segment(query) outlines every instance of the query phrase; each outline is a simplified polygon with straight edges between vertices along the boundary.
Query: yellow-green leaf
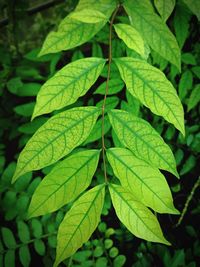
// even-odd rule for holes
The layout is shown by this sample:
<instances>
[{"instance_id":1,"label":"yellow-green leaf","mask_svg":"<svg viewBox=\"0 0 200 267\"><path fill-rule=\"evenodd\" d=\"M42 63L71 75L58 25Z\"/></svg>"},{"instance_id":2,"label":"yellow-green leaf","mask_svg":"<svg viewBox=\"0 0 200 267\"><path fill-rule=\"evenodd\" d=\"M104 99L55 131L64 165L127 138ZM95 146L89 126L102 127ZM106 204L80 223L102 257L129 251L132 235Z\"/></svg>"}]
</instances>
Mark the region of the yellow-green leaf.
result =
<instances>
[{"instance_id":1,"label":"yellow-green leaf","mask_svg":"<svg viewBox=\"0 0 200 267\"><path fill-rule=\"evenodd\" d=\"M56 259L54 265L54 267L58 266L58 264L75 253L90 237L96 228L100 220L100 217L104 201L105 188L103 184L95 187L87 192L78 199L73 205L70 211L66 215L63 220L60 226L58 231L57 242L57 246Z\"/></svg>"},{"instance_id":2,"label":"yellow-green leaf","mask_svg":"<svg viewBox=\"0 0 200 267\"><path fill-rule=\"evenodd\" d=\"M37 96L37 100L33 115L33 119L34 118L42 114L48 113L62 108L71 104L75 103L78 98L84 95L95 82L100 74L105 64L105 60L100 58L84 58L71 63L64 67L59 71L42 86Z\"/></svg>"},{"instance_id":3,"label":"yellow-green leaf","mask_svg":"<svg viewBox=\"0 0 200 267\"><path fill-rule=\"evenodd\" d=\"M107 156L110 163L113 169L114 173L119 179L123 187L127 189L132 192L135 197L140 200L140 202L149 207L160 213L164 213L179 214L179 212L174 208L172 196L168 185L164 177L157 168L151 166L143 160L139 159L129 150L122 148L112 148L107 150Z\"/></svg>"},{"instance_id":4,"label":"yellow-green leaf","mask_svg":"<svg viewBox=\"0 0 200 267\"><path fill-rule=\"evenodd\" d=\"M167 26L158 15L154 12L152 7L150 7L150 1L132 0L126 0L124 4L125 9L131 19L131 23L136 30L140 33L143 38L153 50L154 50L161 56L176 66L180 71L181 65L180 50L177 43L176 39Z\"/></svg>"},{"instance_id":5,"label":"yellow-green leaf","mask_svg":"<svg viewBox=\"0 0 200 267\"><path fill-rule=\"evenodd\" d=\"M144 42L139 32L130 25L121 23L117 24L115 24L114 27L117 34L124 42L129 48L135 50L136 52L144 57L145 53Z\"/></svg>"},{"instance_id":6,"label":"yellow-green leaf","mask_svg":"<svg viewBox=\"0 0 200 267\"><path fill-rule=\"evenodd\" d=\"M106 22L107 21L107 17L104 14L97 10L91 9L83 9L83 10L72 12L68 17L82 22L91 24L92 23L96 23L104 21Z\"/></svg>"},{"instance_id":7,"label":"yellow-green leaf","mask_svg":"<svg viewBox=\"0 0 200 267\"><path fill-rule=\"evenodd\" d=\"M45 124L40 127L28 142L23 150L20 155L18 159L17 167L12 181L14 182L18 177L30 171L37 170L54 163L71 152L74 148L81 144L89 135L95 124L100 112L99 108L95 107L78 107L60 113L54 116L48 120Z\"/></svg>"},{"instance_id":8,"label":"yellow-green leaf","mask_svg":"<svg viewBox=\"0 0 200 267\"><path fill-rule=\"evenodd\" d=\"M62 22L57 32L53 31L48 34L44 42L41 50L39 54L39 56L41 56L50 53L54 53L65 50L68 50L75 47L79 46L84 43L91 39L105 24L107 22L103 21L100 21L102 22L92 24L84 23L68 17L66 17Z\"/></svg>"},{"instance_id":9,"label":"yellow-green leaf","mask_svg":"<svg viewBox=\"0 0 200 267\"><path fill-rule=\"evenodd\" d=\"M176 163L172 152L168 146L161 137L148 122L142 119L135 116L131 113L125 111L117 110L112 110L108 112L108 113L111 124L120 141L124 146L128 148L139 158L145 161L150 165L161 169L166 170L172 173L178 177L178 174L176 170Z\"/></svg>"},{"instance_id":10,"label":"yellow-green leaf","mask_svg":"<svg viewBox=\"0 0 200 267\"><path fill-rule=\"evenodd\" d=\"M151 211L140 202L126 189L118 185L110 184L109 188L113 205L115 209L117 215L120 220L127 228L131 233L140 238L144 239L148 241L163 243L163 244L170 245L170 244L164 237L157 218L153 215Z\"/></svg>"},{"instance_id":11,"label":"yellow-green leaf","mask_svg":"<svg viewBox=\"0 0 200 267\"><path fill-rule=\"evenodd\" d=\"M55 211L60 208L64 205L72 201L82 192L90 185L93 175L96 170L99 158L99 150L87 150L85 151L77 152L72 155L56 165L53 169L42 181L39 185L34 193L29 207L28 215L29 219L30 217L42 215Z\"/></svg>"},{"instance_id":12,"label":"yellow-green leaf","mask_svg":"<svg viewBox=\"0 0 200 267\"><path fill-rule=\"evenodd\" d=\"M122 58L114 59L117 65L120 72L121 76L125 83L130 93L139 100L154 113L161 116L166 120L174 125L183 135L185 134L184 123L184 114L182 105L175 89L168 79L166 77L163 72L142 60L126 57L128 58Z\"/></svg>"},{"instance_id":13,"label":"yellow-green leaf","mask_svg":"<svg viewBox=\"0 0 200 267\"><path fill-rule=\"evenodd\" d=\"M172 13L175 6L175 0L154 0L154 2L155 6L158 11L164 22L168 19L171 14Z\"/></svg>"},{"instance_id":14,"label":"yellow-green leaf","mask_svg":"<svg viewBox=\"0 0 200 267\"><path fill-rule=\"evenodd\" d=\"M75 11L87 10L88 9L98 11L102 13L107 17L109 18L111 15L117 4L117 1L115 0L88 0L80 0L77 5Z\"/></svg>"}]
</instances>

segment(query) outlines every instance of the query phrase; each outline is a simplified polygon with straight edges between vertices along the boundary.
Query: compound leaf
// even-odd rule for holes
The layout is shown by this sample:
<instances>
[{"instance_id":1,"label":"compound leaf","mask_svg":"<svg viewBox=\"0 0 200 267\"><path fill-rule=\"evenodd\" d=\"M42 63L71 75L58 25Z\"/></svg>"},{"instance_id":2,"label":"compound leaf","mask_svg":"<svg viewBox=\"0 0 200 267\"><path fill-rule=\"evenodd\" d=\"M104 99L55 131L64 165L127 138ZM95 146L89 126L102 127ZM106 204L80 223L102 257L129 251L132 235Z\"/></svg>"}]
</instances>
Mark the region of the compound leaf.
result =
<instances>
[{"instance_id":1,"label":"compound leaf","mask_svg":"<svg viewBox=\"0 0 200 267\"><path fill-rule=\"evenodd\" d=\"M84 95L95 82L100 74L105 64L105 60L100 58L84 58L71 63L66 66L59 71L42 86L37 96L37 100L33 115L33 118L42 114L48 113L62 108L71 104L75 103L79 97Z\"/></svg>"},{"instance_id":2,"label":"compound leaf","mask_svg":"<svg viewBox=\"0 0 200 267\"><path fill-rule=\"evenodd\" d=\"M110 184L109 188L113 205L115 209L117 215L120 220L127 228L131 233L140 238L144 239L148 241L163 243L163 244L170 245L170 244L164 237L158 221L156 217L150 212L151 211L136 199L134 197L128 190L118 185Z\"/></svg>"},{"instance_id":3,"label":"compound leaf","mask_svg":"<svg viewBox=\"0 0 200 267\"><path fill-rule=\"evenodd\" d=\"M180 51L176 39L167 26L158 15L154 12L152 7L150 7L149 1L131 0L126 0L124 4L125 9L131 19L131 23L136 30L140 33L143 38L153 50L154 50L161 56L176 66L180 70L181 66Z\"/></svg>"},{"instance_id":4,"label":"compound leaf","mask_svg":"<svg viewBox=\"0 0 200 267\"><path fill-rule=\"evenodd\" d=\"M172 12L175 6L175 0L154 0L154 2L155 6L162 18L164 22L168 19Z\"/></svg>"},{"instance_id":5,"label":"compound leaf","mask_svg":"<svg viewBox=\"0 0 200 267\"><path fill-rule=\"evenodd\" d=\"M75 202L70 210L66 215L63 220L60 226L58 231L57 242L57 248L56 259L53 267L57 267L60 262L74 254L90 237L96 228L100 220L100 217L104 201L105 188L103 184L95 187L87 192L83 195Z\"/></svg>"},{"instance_id":6,"label":"compound leaf","mask_svg":"<svg viewBox=\"0 0 200 267\"><path fill-rule=\"evenodd\" d=\"M183 135L185 134L184 123L184 114L182 105L174 87L173 86L166 77L163 72L142 60L131 58L119 58L114 60L117 65L120 72L122 78L126 84L127 88L132 95L138 99L154 113L163 117L169 122L173 124Z\"/></svg>"},{"instance_id":7,"label":"compound leaf","mask_svg":"<svg viewBox=\"0 0 200 267\"><path fill-rule=\"evenodd\" d=\"M28 142L23 150L20 155L18 159L17 167L13 178L13 182L20 176L27 172L40 169L44 167L54 163L71 152L74 148L81 144L89 135L91 131L94 126L100 112L99 108L95 107L78 107L60 113L54 116L48 120L45 124L40 127Z\"/></svg>"},{"instance_id":8,"label":"compound leaf","mask_svg":"<svg viewBox=\"0 0 200 267\"><path fill-rule=\"evenodd\" d=\"M179 214L179 212L174 208L172 196L168 185L164 177L157 168L152 167L148 164L142 160L138 159L131 151L123 148L112 148L107 150L107 156L110 163L113 169L114 173L119 179L123 187L127 189L132 192L135 197L141 201L144 205L149 207L160 213L164 213Z\"/></svg>"},{"instance_id":9,"label":"compound leaf","mask_svg":"<svg viewBox=\"0 0 200 267\"><path fill-rule=\"evenodd\" d=\"M107 21L107 17L104 14L97 10L89 9L84 9L82 10L73 12L67 17L69 17L73 19L86 23L95 23Z\"/></svg>"},{"instance_id":10,"label":"compound leaf","mask_svg":"<svg viewBox=\"0 0 200 267\"><path fill-rule=\"evenodd\" d=\"M155 131L149 123L142 119L135 116L131 113L125 111L117 110L112 110L108 112L110 121L113 128L119 139L124 146L128 148L139 158L145 161L150 165L161 169L166 170L172 173L178 177L178 174L176 170L176 163L172 152L168 146L164 141L160 135Z\"/></svg>"},{"instance_id":11,"label":"compound leaf","mask_svg":"<svg viewBox=\"0 0 200 267\"><path fill-rule=\"evenodd\" d=\"M129 48L134 50L139 54L143 56L145 55L144 41L143 40L139 32L130 25L121 23L117 24L115 24L114 27L117 34L124 42Z\"/></svg>"},{"instance_id":12,"label":"compound leaf","mask_svg":"<svg viewBox=\"0 0 200 267\"><path fill-rule=\"evenodd\" d=\"M97 167L98 162L99 158L99 150L88 150L75 153L61 162L57 164L49 174L45 177L37 188L33 196L29 207L28 216L29 218L35 216L43 215L54 211L60 208L73 200L90 185L92 178Z\"/></svg>"}]
</instances>

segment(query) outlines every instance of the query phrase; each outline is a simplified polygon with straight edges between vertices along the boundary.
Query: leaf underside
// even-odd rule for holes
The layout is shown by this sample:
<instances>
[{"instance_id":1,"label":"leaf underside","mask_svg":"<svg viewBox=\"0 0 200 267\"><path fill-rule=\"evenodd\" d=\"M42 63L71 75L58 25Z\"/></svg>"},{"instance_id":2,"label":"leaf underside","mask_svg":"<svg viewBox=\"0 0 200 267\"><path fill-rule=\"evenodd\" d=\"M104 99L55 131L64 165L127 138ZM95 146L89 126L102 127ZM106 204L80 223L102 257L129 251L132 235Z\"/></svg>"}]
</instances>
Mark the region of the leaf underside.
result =
<instances>
[{"instance_id":1,"label":"leaf underside","mask_svg":"<svg viewBox=\"0 0 200 267\"><path fill-rule=\"evenodd\" d=\"M30 204L28 212L28 217L43 215L57 210L66 204L72 201L82 192L90 185L93 175L96 170L99 158L100 150L87 150L79 152L73 154L69 157L58 163L48 175L44 178L35 191Z\"/></svg>"},{"instance_id":2,"label":"leaf underside","mask_svg":"<svg viewBox=\"0 0 200 267\"><path fill-rule=\"evenodd\" d=\"M156 217L151 213L149 209L142 204L136 199L133 196L128 190L118 185L110 184L109 188L113 205L117 215L120 220L127 228L131 233L140 238L144 239L148 241L163 243L163 244L170 245L170 244L164 237L158 221Z\"/></svg>"},{"instance_id":3,"label":"leaf underside","mask_svg":"<svg viewBox=\"0 0 200 267\"><path fill-rule=\"evenodd\" d=\"M67 213L59 227L57 239L58 244L57 245L56 260L53 267L57 267L60 262L74 254L90 237L96 228L100 220L100 217L104 201L105 189L104 185L100 185L95 187L87 192L78 199L73 205L69 212Z\"/></svg>"},{"instance_id":4,"label":"leaf underside","mask_svg":"<svg viewBox=\"0 0 200 267\"><path fill-rule=\"evenodd\" d=\"M131 191L136 198L142 203L147 206L160 213L166 213L179 214L179 212L174 208L172 196L168 185L164 177L157 168L152 167L148 164L142 160L138 159L131 151L124 148L112 148L107 150L107 156L110 163L113 169L114 173L119 179L123 187Z\"/></svg>"},{"instance_id":5,"label":"leaf underside","mask_svg":"<svg viewBox=\"0 0 200 267\"><path fill-rule=\"evenodd\" d=\"M172 152L168 146L164 141L160 135L156 132L148 122L140 118L139 118L128 112L119 110L112 110L108 112L110 121L113 128L119 139L124 146L128 148L139 158L145 161L152 166L156 167L160 169L166 170L172 173L176 176L179 177L179 176L176 170L176 163Z\"/></svg>"},{"instance_id":6,"label":"leaf underside","mask_svg":"<svg viewBox=\"0 0 200 267\"><path fill-rule=\"evenodd\" d=\"M28 142L19 157L16 170L12 182L13 182L22 175L27 172L40 169L44 167L52 164L68 154L76 147L83 143L90 133L93 128L98 117L100 112L99 108L93 107L78 107L60 113L52 117L41 127L40 127Z\"/></svg>"},{"instance_id":7,"label":"leaf underside","mask_svg":"<svg viewBox=\"0 0 200 267\"><path fill-rule=\"evenodd\" d=\"M176 91L173 86L162 72L158 69L152 66L146 62L141 60L127 57L128 58L121 58L115 59L115 63L116 63L120 72L122 78L126 84L127 88L132 95L138 99L154 113L161 116L169 122L173 124L183 135L185 134L184 123L184 114L182 105Z\"/></svg>"},{"instance_id":8,"label":"leaf underside","mask_svg":"<svg viewBox=\"0 0 200 267\"><path fill-rule=\"evenodd\" d=\"M131 19L131 23L136 30L140 33L143 38L153 50L154 50L161 56L176 66L180 71L181 65L180 50L178 46L177 42L174 36L170 31L166 24L162 20L153 10L152 5L151 7L149 1L133 0L135 1L129 0L125 0L124 7Z\"/></svg>"},{"instance_id":9,"label":"leaf underside","mask_svg":"<svg viewBox=\"0 0 200 267\"><path fill-rule=\"evenodd\" d=\"M64 67L60 70L42 86L37 96L37 100L33 115L33 119L37 116L57 110L65 107L76 102L78 98L84 95L90 88L94 84L101 72L105 64L105 60L100 58L84 58L71 63L70 63Z\"/></svg>"}]
</instances>

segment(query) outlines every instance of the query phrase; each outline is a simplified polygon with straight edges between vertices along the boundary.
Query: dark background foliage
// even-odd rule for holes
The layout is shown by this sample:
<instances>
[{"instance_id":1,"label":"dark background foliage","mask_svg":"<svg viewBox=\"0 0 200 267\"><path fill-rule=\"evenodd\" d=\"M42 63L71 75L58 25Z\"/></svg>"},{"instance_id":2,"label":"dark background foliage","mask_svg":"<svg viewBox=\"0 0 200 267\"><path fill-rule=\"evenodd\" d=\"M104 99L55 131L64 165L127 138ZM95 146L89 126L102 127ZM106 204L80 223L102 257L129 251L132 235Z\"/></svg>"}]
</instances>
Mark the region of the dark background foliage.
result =
<instances>
[{"instance_id":1,"label":"dark background foliage","mask_svg":"<svg viewBox=\"0 0 200 267\"><path fill-rule=\"evenodd\" d=\"M51 30L73 9L77 2L72 0L67 1L57 0L52 1L30 0L0 1L0 96L0 171L1 175L0 186L1 227L0 238L0 266L33 266L37 263L41 266L51 266L55 258L56 236L57 229L65 213L69 208L69 204L57 212L27 221L26 212L31 196L44 175L48 173L51 167L24 176L12 186L10 182L16 165L16 160L20 151L32 134L47 120L46 115L30 122L35 101L35 97L42 84L60 68L71 61L86 56L102 54L107 58L107 44L102 41L107 32L106 28L90 42L82 46L66 52L49 55L37 58L37 54L47 33ZM162 69L177 89L185 110L186 136L185 140L172 126L165 124L163 120L150 114L146 108L138 105L131 97L122 92L118 93L116 98L111 101L112 106L130 109L133 102L139 115L148 120L163 137L171 147L175 155L181 179L178 180L167 172L164 173L173 193L175 205L181 212L196 182L196 187L183 219L177 226L179 216L163 215L157 214L166 238L172 243L171 247L155 244L138 239L129 233L118 221L108 197L103 210L102 221L90 240L70 259L65 262L62 266L123 266L146 267L154 266L159 267L176 267L180 266L195 267L200 266L200 224L199 175L200 129L199 122L200 108L198 104L188 112L188 100L192 92L199 82L200 74L200 45L199 41L200 29L197 18L190 13L180 0L178 2L176 8L167 23L171 30L176 34L179 44L182 42L182 74L155 53L151 55L149 60L156 66ZM102 100L102 96L92 94L104 79L102 76L89 92L76 103L77 106L90 104L95 105ZM115 39L113 53L123 54L123 48ZM92 185L102 180L102 171L100 165ZM101 142L98 138L94 143L88 142L87 147L101 147ZM177 29L177 24L182 14L183 22L182 35ZM109 129L106 140L107 146L111 146L111 132ZM109 175L113 175L112 170L108 169ZM115 139L116 143L120 141Z\"/></svg>"}]
</instances>

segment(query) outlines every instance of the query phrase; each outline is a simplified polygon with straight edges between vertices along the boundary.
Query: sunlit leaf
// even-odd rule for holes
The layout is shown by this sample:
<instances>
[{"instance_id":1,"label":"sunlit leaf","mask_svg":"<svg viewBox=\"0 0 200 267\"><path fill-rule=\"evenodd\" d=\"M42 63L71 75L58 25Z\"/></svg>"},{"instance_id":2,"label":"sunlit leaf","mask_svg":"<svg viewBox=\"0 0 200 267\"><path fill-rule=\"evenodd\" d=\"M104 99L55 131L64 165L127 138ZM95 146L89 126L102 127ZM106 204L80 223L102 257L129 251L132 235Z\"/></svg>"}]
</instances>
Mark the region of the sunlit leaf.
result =
<instances>
[{"instance_id":1,"label":"sunlit leaf","mask_svg":"<svg viewBox=\"0 0 200 267\"><path fill-rule=\"evenodd\" d=\"M123 187L124 187L131 191L136 198L140 200L140 202L158 212L163 213L168 213L177 214L179 213L174 207L171 193L168 185L164 177L157 168L152 167L148 164L142 160L138 159L132 152L126 149L122 148L112 148L107 150L107 156L115 174L119 179Z\"/></svg>"},{"instance_id":2,"label":"sunlit leaf","mask_svg":"<svg viewBox=\"0 0 200 267\"><path fill-rule=\"evenodd\" d=\"M29 218L35 216L43 215L54 211L60 208L74 199L90 185L92 178L97 167L98 162L99 158L99 150L87 150L85 151L77 152L68 157L56 165L50 173L45 177L37 188L33 196L29 207L28 216Z\"/></svg>"},{"instance_id":3,"label":"sunlit leaf","mask_svg":"<svg viewBox=\"0 0 200 267\"><path fill-rule=\"evenodd\" d=\"M154 3L156 8L161 16L164 22L165 21L168 19L172 12L175 6L176 1L174 0L154 0Z\"/></svg>"},{"instance_id":4,"label":"sunlit leaf","mask_svg":"<svg viewBox=\"0 0 200 267\"><path fill-rule=\"evenodd\" d=\"M131 23L136 30L140 33L143 38L148 44L150 47L167 60L176 66L180 71L180 50L178 46L177 42L174 36L170 31L166 24L162 20L153 10L153 9L150 5L150 1L133 0L126 0L124 4L125 9L131 19Z\"/></svg>"},{"instance_id":5,"label":"sunlit leaf","mask_svg":"<svg viewBox=\"0 0 200 267\"><path fill-rule=\"evenodd\" d=\"M84 43L91 39L105 24L106 23L105 21L97 23L91 24L85 23L66 17L62 22L57 32L53 31L48 34L44 42L41 50L39 54L39 56L41 56L50 53L54 53L65 50L68 50L75 47L79 46Z\"/></svg>"},{"instance_id":6,"label":"sunlit leaf","mask_svg":"<svg viewBox=\"0 0 200 267\"><path fill-rule=\"evenodd\" d=\"M128 190L118 185L110 184L109 188L112 200L113 205L115 209L117 215L120 220L127 228L131 233L138 237L149 241L162 243L168 245L170 244L164 237L158 221L156 217L141 203L136 199L134 197Z\"/></svg>"},{"instance_id":7,"label":"sunlit leaf","mask_svg":"<svg viewBox=\"0 0 200 267\"><path fill-rule=\"evenodd\" d=\"M178 177L178 174L176 170L176 163L172 152L168 146L164 141L160 135L156 132L148 122L142 119L137 117L132 114L125 111L117 110L112 110L108 113L111 124L121 143L128 148L139 158L145 161L150 165L161 169L166 170L172 173Z\"/></svg>"},{"instance_id":8,"label":"sunlit leaf","mask_svg":"<svg viewBox=\"0 0 200 267\"><path fill-rule=\"evenodd\" d=\"M54 163L71 152L74 148L81 144L89 135L96 121L100 111L97 107L78 107L60 113L54 116L48 120L45 124L40 127L28 142L23 150L20 155L18 159L17 167L13 179L13 183L20 176L25 173L33 170L37 170Z\"/></svg>"},{"instance_id":9,"label":"sunlit leaf","mask_svg":"<svg viewBox=\"0 0 200 267\"><path fill-rule=\"evenodd\" d=\"M66 215L63 220L59 228L58 232L57 241L58 239L56 258L54 265L54 267L58 266L58 264L75 253L90 237L96 228L100 220L100 217L104 201L104 185L100 185L95 187L87 192L78 199L74 204L71 209Z\"/></svg>"},{"instance_id":10,"label":"sunlit leaf","mask_svg":"<svg viewBox=\"0 0 200 267\"><path fill-rule=\"evenodd\" d=\"M135 29L131 25L119 23L120 24L115 24L114 27L117 34L125 43L129 48L134 50L139 54L143 56L144 56L145 52L144 46L144 42L139 32Z\"/></svg>"},{"instance_id":11,"label":"sunlit leaf","mask_svg":"<svg viewBox=\"0 0 200 267\"><path fill-rule=\"evenodd\" d=\"M105 63L105 59L95 58L84 58L71 63L64 67L59 71L42 86L37 96L37 100L33 115L33 118L42 114L51 112L57 110L74 103L79 97L84 95L97 79L101 72L103 68Z\"/></svg>"},{"instance_id":12,"label":"sunlit leaf","mask_svg":"<svg viewBox=\"0 0 200 267\"><path fill-rule=\"evenodd\" d=\"M92 23L97 23L103 21L107 21L107 17L104 14L97 10L91 9L81 9L83 10L73 12L71 13L70 14L68 17L82 22L91 24Z\"/></svg>"},{"instance_id":13,"label":"sunlit leaf","mask_svg":"<svg viewBox=\"0 0 200 267\"><path fill-rule=\"evenodd\" d=\"M152 112L165 118L168 122L172 123L175 127L181 131L183 135L185 134L184 123L184 117L183 108L179 98L173 86L166 77L163 72L144 61L138 59L128 58L119 58L114 60L115 61L119 69L122 78L126 84L127 88L131 94L141 101L144 105L151 109Z\"/></svg>"}]
</instances>

